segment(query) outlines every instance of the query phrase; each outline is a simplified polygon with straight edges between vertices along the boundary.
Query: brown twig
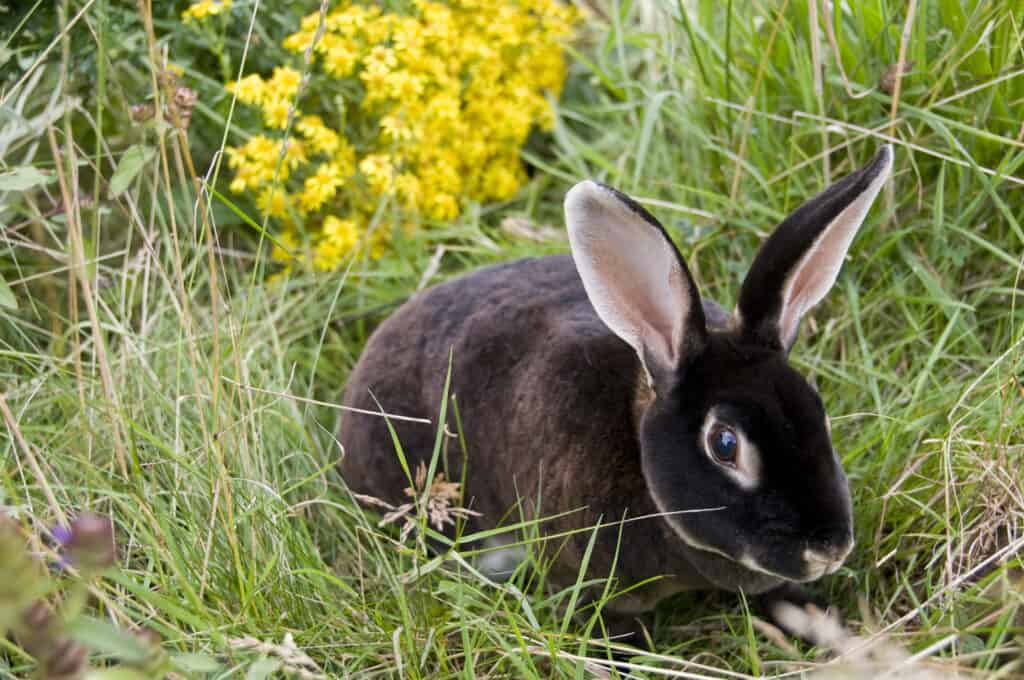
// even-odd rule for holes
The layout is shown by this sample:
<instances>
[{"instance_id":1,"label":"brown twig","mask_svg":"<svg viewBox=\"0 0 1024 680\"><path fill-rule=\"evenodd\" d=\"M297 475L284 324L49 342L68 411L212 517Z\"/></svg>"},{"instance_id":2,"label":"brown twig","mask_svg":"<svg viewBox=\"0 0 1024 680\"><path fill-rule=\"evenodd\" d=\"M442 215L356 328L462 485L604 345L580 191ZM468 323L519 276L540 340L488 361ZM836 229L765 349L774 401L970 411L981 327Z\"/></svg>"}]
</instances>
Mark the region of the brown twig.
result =
<instances>
[{"instance_id":1,"label":"brown twig","mask_svg":"<svg viewBox=\"0 0 1024 680\"><path fill-rule=\"evenodd\" d=\"M67 518L56 498L41 468L31 447L24 438L16 420L10 410L4 394L0 393L0 409L9 432L22 451L42 491L53 514L63 526L68 524Z\"/></svg>"}]
</instances>

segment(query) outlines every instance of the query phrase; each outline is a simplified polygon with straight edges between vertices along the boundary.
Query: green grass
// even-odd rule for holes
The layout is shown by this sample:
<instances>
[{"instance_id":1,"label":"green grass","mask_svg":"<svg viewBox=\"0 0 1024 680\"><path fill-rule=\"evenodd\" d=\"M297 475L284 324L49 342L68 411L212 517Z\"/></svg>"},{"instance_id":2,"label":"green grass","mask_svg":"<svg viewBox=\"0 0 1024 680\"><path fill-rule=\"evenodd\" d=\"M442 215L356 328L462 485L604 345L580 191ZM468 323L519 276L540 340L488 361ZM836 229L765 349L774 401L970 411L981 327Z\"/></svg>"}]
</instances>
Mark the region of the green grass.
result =
<instances>
[{"instance_id":1,"label":"green grass","mask_svg":"<svg viewBox=\"0 0 1024 680\"><path fill-rule=\"evenodd\" d=\"M787 211L867 158L884 139L897 145L895 178L868 218L834 291L805 327L792 361L816 382L832 416L834 439L852 483L858 545L844 569L818 585L865 637L878 633L932 664L999 677L1020 676L1024 634L1020 549L1024 540L1024 311L1020 294L1024 260L1024 23L1020 3L918 0L903 43L907 3L868 0L832 20L842 70L826 30L811 38L807 0L754 3L693 2L685 19L674 5L604 3L585 29L554 134L536 138L524 153L535 174L515 202L471 210L455 224L420 231L379 263L358 256L345 272L263 284L266 249L222 202L199 200L201 218L179 138L129 124L126 107L150 96L150 67L146 28L133 5L73 1L62 15L48 4L9 10L0 116L0 161L7 168L38 168L50 181L0 195L0 270L17 310L0 287L0 382L26 451L4 430L0 502L36 534L84 507L113 516L121 549L121 567L97 585L94 616L159 631L167 650L219 659L219 678L259 672L261 652L233 648L245 635L279 644L287 634L331 676L490 677L588 677L605 654L592 610L566 617L582 583L561 593L548 588L537 526L524 526L530 565L507 584L490 583L455 553L436 556L358 508L336 473L335 404L366 337L391 306L419 287L490 262L567 249L558 239L541 244L510 236L497 227L506 214L561 228L561 195L576 179L594 176L639 197L676 236L705 294L730 304L758 242ZM653 633L660 656L634 658L636 677L722 676L722 671L772 675L823 664L827 654L765 634L736 596L712 593L679 596L660 606ZM200 175L221 142L227 110L208 75L223 66L175 28L176 7L157 8L156 33L200 95L190 140ZM112 198L106 186L127 147L143 141L159 149L124 195ZM877 84L902 51L914 63L896 98ZM256 19L256 35L278 35L292 15L265 3ZM33 663L9 642L0 642L0 674L25 675ZM248 24L227 45L236 69ZM35 69L31 65L54 39L54 48ZM61 211L62 190L75 211Z\"/></svg>"}]
</instances>

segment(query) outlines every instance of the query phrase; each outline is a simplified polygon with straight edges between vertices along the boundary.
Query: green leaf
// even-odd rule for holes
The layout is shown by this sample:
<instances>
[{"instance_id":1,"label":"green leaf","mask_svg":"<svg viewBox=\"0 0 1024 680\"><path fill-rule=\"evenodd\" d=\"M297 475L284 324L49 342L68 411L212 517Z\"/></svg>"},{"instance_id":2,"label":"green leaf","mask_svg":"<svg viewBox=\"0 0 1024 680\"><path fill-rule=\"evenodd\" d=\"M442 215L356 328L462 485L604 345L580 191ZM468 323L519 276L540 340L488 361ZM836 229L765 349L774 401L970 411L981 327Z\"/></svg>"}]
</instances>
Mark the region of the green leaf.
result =
<instances>
[{"instance_id":1,"label":"green leaf","mask_svg":"<svg viewBox=\"0 0 1024 680\"><path fill-rule=\"evenodd\" d=\"M218 671L222 668L221 664L211 657L206 655L200 654L185 653L172 656L171 660L173 665L182 671L196 673L209 673Z\"/></svg>"},{"instance_id":2,"label":"green leaf","mask_svg":"<svg viewBox=\"0 0 1024 680\"><path fill-rule=\"evenodd\" d=\"M125 667L115 667L87 671L85 676L85 680L150 680L151 676L148 675L139 670Z\"/></svg>"},{"instance_id":3,"label":"green leaf","mask_svg":"<svg viewBox=\"0 0 1024 680\"><path fill-rule=\"evenodd\" d=\"M279 669L282 665L280 660L264 657L254 662L250 667L246 675L246 680L263 680Z\"/></svg>"},{"instance_id":4,"label":"green leaf","mask_svg":"<svg viewBox=\"0 0 1024 680\"><path fill-rule=\"evenodd\" d=\"M124 192L143 168L155 154L155 148L141 145L134 145L125 151L110 181L110 195L116 196Z\"/></svg>"},{"instance_id":5,"label":"green leaf","mask_svg":"<svg viewBox=\"0 0 1024 680\"><path fill-rule=\"evenodd\" d=\"M20 166L8 172L0 173L0 191L25 191L38 185L47 183L51 181L52 177L32 166Z\"/></svg>"},{"instance_id":6,"label":"green leaf","mask_svg":"<svg viewBox=\"0 0 1024 680\"><path fill-rule=\"evenodd\" d=\"M0 274L0 307L15 310L18 308L17 301L12 290L9 285L5 280L2 274Z\"/></svg>"},{"instance_id":7,"label":"green leaf","mask_svg":"<svg viewBox=\"0 0 1024 680\"><path fill-rule=\"evenodd\" d=\"M88 617L81 617L68 624L67 631L70 637L82 643L91 650L101 653L112 655L122 660L136 663L144 661L148 655L147 650L140 640L130 633L120 629L105 621Z\"/></svg>"},{"instance_id":8,"label":"green leaf","mask_svg":"<svg viewBox=\"0 0 1024 680\"><path fill-rule=\"evenodd\" d=\"M219 192L216 189L210 188L212 195L220 201L234 214L242 220L244 224L261 234L275 245L291 256L292 254L291 250L282 242L247 215L244 211L224 195Z\"/></svg>"}]
</instances>

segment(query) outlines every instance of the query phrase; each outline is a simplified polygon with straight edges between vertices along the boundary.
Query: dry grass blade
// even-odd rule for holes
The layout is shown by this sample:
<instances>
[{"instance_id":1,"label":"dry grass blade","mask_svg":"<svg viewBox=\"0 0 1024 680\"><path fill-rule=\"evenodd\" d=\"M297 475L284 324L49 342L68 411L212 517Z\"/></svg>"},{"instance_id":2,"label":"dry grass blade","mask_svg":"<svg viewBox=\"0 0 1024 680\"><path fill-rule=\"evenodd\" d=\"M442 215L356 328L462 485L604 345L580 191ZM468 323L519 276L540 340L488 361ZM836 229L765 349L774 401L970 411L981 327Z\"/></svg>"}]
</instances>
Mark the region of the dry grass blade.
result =
<instances>
[{"instance_id":1,"label":"dry grass blade","mask_svg":"<svg viewBox=\"0 0 1024 680\"><path fill-rule=\"evenodd\" d=\"M300 397L286 392L269 390L241 383L226 377L222 377L223 380L249 391L281 397L299 402L367 415L382 417L394 420L427 424L432 424L430 419L356 408L308 398Z\"/></svg>"},{"instance_id":2,"label":"dry grass blade","mask_svg":"<svg viewBox=\"0 0 1024 680\"><path fill-rule=\"evenodd\" d=\"M784 625L818 646L831 650L837 654L837 658L817 668L809 674L816 680L872 680L885 678L892 680L956 680L964 677L953 663L929 664L928 659L935 653L948 646L956 639L956 635L948 636L913 656L880 634L866 639L852 634L833 617L812 606L803 609L787 603L778 604L775 614Z\"/></svg>"},{"instance_id":3,"label":"dry grass blade","mask_svg":"<svg viewBox=\"0 0 1024 680\"><path fill-rule=\"evenodd\" d=\"M287 674L295 676L305 680L324 680L328 678L317 663L297 646L291 633L286 633L282 642L278 644L259 640L250 636L229 639L229 645L235 649L254 652L278 658L282 663L281 670Z\"/></svg>"},{"instance_id":4,"label":"dry grass blade","mask_svg":"<svg viewBox=\"0 0 1024 680\"><path fill-rule=\"evenodd\" d=\"M67 525L69 520L57 500L47 479L40 466L33 450L23 436L16 420L11 412L4 394L0 392L0 410L7 428L13 440L17 442L23 453L47 501L49 508L55 519L59 520L62 525Z\"/></svg>"},{"instance_id":5,"label":"dry grass blade","mask_svg":"<svg viewBox=\"0 0 1024 680\"><path fill-rule=\"evenodd\" d=\"M444 472L438 472L428 486L426 482L427 469L422 460L417 467L413 486L404 490L405 495L414 500L397 506L375 497L362 494L352 494L355 499L372 507L388 510L377 525L383 527L404 520L400 535L403 542L416 526L417 504L421 506L429 523L438 531L443 531L446 525L454 525L457 519L480 516L479 512L455 505L461 499L461 483L446 481Z\"/></svg>"}]
</instances>

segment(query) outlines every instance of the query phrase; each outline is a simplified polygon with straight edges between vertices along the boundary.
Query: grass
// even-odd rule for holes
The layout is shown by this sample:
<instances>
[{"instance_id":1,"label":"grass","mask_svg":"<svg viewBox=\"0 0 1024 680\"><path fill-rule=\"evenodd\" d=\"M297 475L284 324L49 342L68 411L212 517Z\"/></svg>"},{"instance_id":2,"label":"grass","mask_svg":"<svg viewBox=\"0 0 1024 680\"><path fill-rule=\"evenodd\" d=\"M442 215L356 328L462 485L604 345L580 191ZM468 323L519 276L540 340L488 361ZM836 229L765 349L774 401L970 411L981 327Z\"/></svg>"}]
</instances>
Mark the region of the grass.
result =
<instances>
[{"instance_id":1,"label":"grass","mask_svg":"<svg viewBox=\"0 0 1024 680\"><path fill-rule=\"evenodd\" d=\"M566 615L582 584L558 593L546 587L537 526L523 526L529 564L508 583L491 583L458 554L428 554L417 537L405 541L352 500L336 472L335 404L368 333L393 305L418 287L491 262L567 248L557 237L538 243L498 228L505 215L561 228L561 195L578 178L595 176L640 198L676 236L705 294L730 303L758 242L786 212L864 159L885 139L897 147L895 179L868 219L834 291L804 329L793 360L818 386L832 416L834 439L852 482L858 545L844 569L818 585L865 638L879 635L940 671L1010 678L1024 672L1020 549L1024 540L1024 315L1020 294L1024 259L1024 25L1015 2L866 1L837 17L806 1L671 4L599 3L582 36L556 130L523 151L534 177L513 203L470 210L459 222L415 233L378 263L359 256L337 275L296 275L276 285L264 284L266 249L222 202L197 193L186 158L204 175L228 120L207 74L224 67L174 31L177 7L155 8L152 44L147 9L96 0L9 10L0 116L0 158L17 175L0 175L1 273L0 378L11 417L4 435L0 503L36 534L86 507L113 517L121 550L120 567L95 585L94 616L128 629L141 624L158 632L186 675L265 677L288 651L243 643L246 637L279 645L289 634L328 676L477 677L587 677L609 667L592 610ZM638 677L733 677L819 668L829 656L764 630L734 595L713 593L681 595L660 606L653 634L660 654L634 658L626 670ZM165 49L202 94L187 149L179 136L131 127L126 106L146 100ZM144 139L158 150L122 195L111 196L107 186L126 148ZM0 674L24 676L33 662L10 642L0 642ZM256 14L255 35L275 34L291 15L269 4ZM879 84L902 54L914 64L896 87ZM227 48L237 59L247 35L241 28Z\"/></svg>"}]
</instances>

